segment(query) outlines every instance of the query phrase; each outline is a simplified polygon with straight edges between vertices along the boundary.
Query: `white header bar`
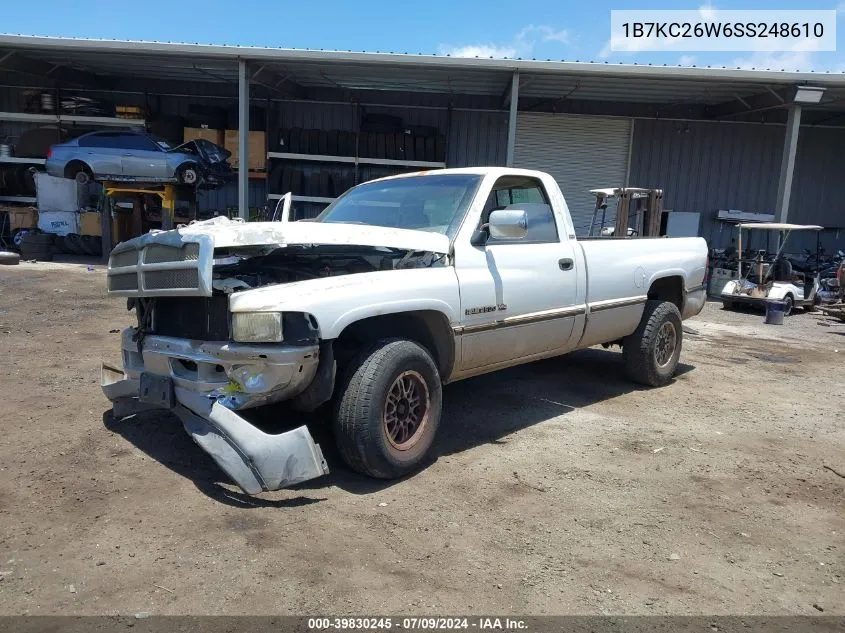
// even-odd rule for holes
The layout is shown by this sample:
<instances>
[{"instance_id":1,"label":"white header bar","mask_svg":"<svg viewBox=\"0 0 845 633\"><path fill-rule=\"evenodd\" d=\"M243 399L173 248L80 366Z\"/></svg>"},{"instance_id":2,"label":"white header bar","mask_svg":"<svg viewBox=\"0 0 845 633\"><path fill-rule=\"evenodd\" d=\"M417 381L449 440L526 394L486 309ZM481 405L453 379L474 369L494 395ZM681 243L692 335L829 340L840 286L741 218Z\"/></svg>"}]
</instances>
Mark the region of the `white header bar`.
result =
<instances>
[{"instance_id":1,"label":"white header bar","mask_svg":"<svg viewBox=\"0 0 845 633\"><path fill-rule=\"evenodd\" d=\"M610 49L614 52L665 51L689 52L706 51L736 52L741 51L795 52L806 51L836 51L836 10L721 10L705 8L696 10L611 10L611 34Z\"/></svg>"}]
</instances>

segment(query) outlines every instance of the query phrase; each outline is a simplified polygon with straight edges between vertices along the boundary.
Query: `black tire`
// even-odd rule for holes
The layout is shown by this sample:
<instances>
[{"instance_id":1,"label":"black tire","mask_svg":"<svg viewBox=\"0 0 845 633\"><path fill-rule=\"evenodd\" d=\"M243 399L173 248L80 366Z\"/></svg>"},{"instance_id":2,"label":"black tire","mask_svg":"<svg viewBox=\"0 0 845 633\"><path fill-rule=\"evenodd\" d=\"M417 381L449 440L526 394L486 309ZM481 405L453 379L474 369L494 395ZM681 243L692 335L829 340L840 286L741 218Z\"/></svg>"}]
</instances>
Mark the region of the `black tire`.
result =
<instances>
[{"instance_id":1,"label":"black tire","mask_svg":"<svg viewBox=\"0 0 845 633\"><path fill-rule=\"evenodd\" d=\"M446 141L444 136L438 135L435 139L435 160L439 162L446 162Z\"/></svg>"},{"instance_id":2,"label":"black tire","mask_svg":"<svg viewBox=\"0 0 845 633\"><path fill-rule=\"evenodd\" d=\"M93 179L93 173L89 166L81 161L73 161L65 167L65 178L74 179L80 185L84 186L89 184Z\"/></svg>"},{"instance_id":3,"label":"black tire","mask_svg":"<svg viewBox=\"0 0 845 633\"><path fill-rule=\"evenodd\" d=\"M327 137L327 146L326 153L329 155L338 155L339 141L340 136L341 132L338 129L328 130Z\"/></svg>"},{"instance_id":4,"label":"black tire","mask_svg":"<svg viewBox=\"0 0 845 633\"><path fill-rule=\"evenodd\" d=\"M307 178L306 185L305 195L315 197L321 196L320 189L320 171L312 171Z\"/></svg>"},{"instance_id":5,"label":"black tire","mask_svg":"<svg viewBox=\"0 0 845 633\"><path fill-rule=\"evenodd\" d=\"M18 253L9 251L0 251L0 265L15 265L19 264L20 260L20 256Z\"/></svg>"},{"instance_id":6,"label":"black tire","mask_svg":"<svg viewBox=\"0 0 845 633\"><path fill-rule=\"evenodd\" d=\"M292 128L288 135L288 148L283 151L294 153L302 153L302 140L303 130L300 128Z\"/></svg>"},{"instance_id":7,"label":"black tire","mask_svg":"<svg viewBox=\"0 0 845 633\"><path fill-rule=\"evenodd\" d=\"M812 303L805 306L804 307L805 312L816 312L821 304L821 299L817 294L814 298Z\"/></svg>"},{"instance_id":8,"label":"black tire","mask_svg":"<svg viewBox=\"0 0 845 633\"><path fill-rule=\"evenodd\" d=\"M654 387L662 386L670 382L676 370L682 347L683 333L681 316L676 306L670 302L649 299L646 304L640 323L636 331L623 341L623 357L626 367L626 371L630 379L641 384Z\"/></svg>"},{"instance_id":9,"label":"black tire","mask_svg":"<svg viewBox=\"0 0 845 633\"><path fill-rule=\"evenodd\" d=\"M24 239L33 229L18 229L13 232L12 237L12 243L15 249L20 250Z\"/></svg>"},{"instance_id":10,"label":"black tire","mask_svg":"<svg viewBox=\"0 0 845 633\"><path fill-rule=\"evenodd\" d=\"M71 254L81 255L84 254L82 243L82 236L75 234L68 234L65 239L65 246Z\"/></svg>"},{"instance_id":11,"label":"black tire","mask_svg":"<svg viewBox=\"0 0 845 633\"><path fill-rule=\"evenodd\" d=\"M734 310L735 308L735 303L732 301L723 300L723 309L728 310Z\"/></svg>"},{"instance_id":12,"label":"black tire","mask_svg":"<svg viewBox=\"0 0 845 633\"><path fill-rule=\"evenodd\" d=\"M79 236L81 247L85 255L94 256L99 256L101 253L101 248L98 242L98 238L93 236Z\"/></svg>"},{"instance_id":13,"label":"black tire","mask_svg":"<svg viewBox=\"0 0 845 633\"><path fill-rule=\"evenodd\" d=\"M790 316L792 314L794 307L794 300L792 295L787 294L782 301L785 305L784 313L784 317Z\"/></svg>"},{"instance_id":14,"label":"black tire","mask_svg":"<svg viewBox=\"0 0 845 633\"><path fill-rule=\"evenodd\" d=\"M176 175L178 183L187 186L195 186L199 184L201 178L199 169L197 165L192 163L188 163L180 166L177 171Z\"/></svg>"},{"instance_id":15,"label":"black tire","mask_svg":"<svg viewBox=\"0 0 845 633\"><path fill-rule=\"evenodd\" d=\"M22 246L26 245L33 246L42 246L40 245L53 246L55 239L55 235L50 233L46 233L35 231L29 231L22 239Z\"/></svg>"},{"instance_id":16,"label":"black tire","mask_svg":"<svg viewBox=\"0 0 845 633\"><path fill-rule=\"evenodd\" d=\"M319 172L319 184L318 189L319 193L316 195L323 197L332 197L331 186L331 174L327 170L323 170Z\"/></svg>"},{"instance_id":17,"label":"black tire","mask_svg":"<svg viewBox=\"0 0 845 633\"><path fill-rule=\"evenodd\" d=\"M433 137L429 137L425 139L425 160L433 162L437 160L436 153L436 139Z\"/></svg>"},{"instance_id":18,"label":"black tire","mask_svg":"<svg viewBox=\"0 0 845 633\"><path fill-rule=\"evenodd\" d=\"M52 261L53 257L53 247L29 246L30 247L24 246L21 253L21 258L27 261L31 260L42 261Z\"/></svg>"},{"instance_id":19,"label":"black tire","mask_svg":"<svg viewBox=\"0 0 845 633\"><path fill-rule=\"evenodd\" d=\"M415 470L423 463L432 444L440 421L442 402L442 387L437 369L429 353L415 342L402 339L384 339L367 348L349 365L337 399L333 425L335 440L342 458L353 470L375 478L390 479L401 477ZM404 393L403 385L413 385L413 392L426 405L414 431L413 408L408 409L407 398L403 396L396 402L396 393ZM389 397L393 399L394 424L390 427L388 403ZM396 419L403 416L404 422ZM409 421L412 429L406 428Z\"/></svg>"},{"instance_id":20,"label":"black tire","mask_svg":"<svg viewBox=\"0 0 845 633\"><path fill-rule=\"evenodd\" d=\"M328 155L328 131L324 130L319 130L317 134L317 149L316 153L322 155Z\"/></svg>"},{"instance_id":21,"label":"black tire","mask_svg":"<svg viewBox=\"0 0 845 633\"><path fill-rule=\"evenodd\" d=\"M283 190L284 172L284 165L280 163L274 165L269 172L268 177L268 185L270 193L283 194L288 192ZM288 184L290 179L288 178Z\"/></svg>"},{"instance_id":22,"label":"black tire","mask_svg":"<svg viewBox=\"0 0 845 633\"><path fill-rule=\"evenodd\" d=\"M319 154L320 138L320 130L316 129L307 130L307 144L308 142L307 150L303 153Z\"/></svg>"}]
</instances>

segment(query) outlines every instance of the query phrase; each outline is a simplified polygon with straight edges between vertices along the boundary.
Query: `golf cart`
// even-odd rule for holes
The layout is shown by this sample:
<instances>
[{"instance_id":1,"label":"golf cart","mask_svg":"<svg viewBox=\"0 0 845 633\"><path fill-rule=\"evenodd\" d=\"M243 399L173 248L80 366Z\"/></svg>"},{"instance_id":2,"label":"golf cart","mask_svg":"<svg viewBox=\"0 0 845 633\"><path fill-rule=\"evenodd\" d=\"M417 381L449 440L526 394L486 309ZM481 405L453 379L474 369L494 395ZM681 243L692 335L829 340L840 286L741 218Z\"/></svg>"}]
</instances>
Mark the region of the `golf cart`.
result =
<instances>
[{"instance_id":1,"label":"golf cart","mask_svg":"<svg viewBox=\"0 0 845 633\"><path fill-rule=\"evenodd\" d=\"M744 223L738 225L737 249L738 253L738 279L727 282L721 292L724 308L729 310L741 305L765 307L768 302L783 302L784 306L783 311L785 316L789 315L795 307L802 307L809 311L814 309L821 301L819 294L819 275L817 270L812 276L808 273L794 272L789 260L783 256L784 247L792 231L807 230L820 231L823 227L815 225L800 225L780 223ZM778 250L774 258L766 258L766 250L759 250L753 259L743 259L742 242L742 229L752 230L777 231L782 233Z\"/></svg>"}]
</instances>

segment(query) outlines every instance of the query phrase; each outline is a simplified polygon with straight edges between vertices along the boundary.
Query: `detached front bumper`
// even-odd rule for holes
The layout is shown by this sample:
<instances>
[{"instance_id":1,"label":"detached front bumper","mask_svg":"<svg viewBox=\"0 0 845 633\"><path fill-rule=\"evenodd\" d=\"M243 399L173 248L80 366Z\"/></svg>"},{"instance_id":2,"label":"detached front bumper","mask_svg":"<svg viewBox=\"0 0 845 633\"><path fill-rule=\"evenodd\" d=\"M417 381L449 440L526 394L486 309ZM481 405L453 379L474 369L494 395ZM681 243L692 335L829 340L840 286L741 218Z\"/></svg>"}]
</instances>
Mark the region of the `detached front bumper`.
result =
<instances>
[{"instance_id":1,"label":"detached front bumper","mask_svg":"<svg viewBox=\"0 0 845 633\"><path fill-rule=\"evenodd\" d=\"M113 402L115 416L121 418L141 410L160 408L171 409L181 420L187 432L245 492L252 494L285 487L327 474L328 469L319 446L314 442L305 426L277 435L265 433L237 414L238 410L291 398L306 388L314 377L319 360L319 348L315 346L254 345L195 341L153 335L145 337L141 354L132 338L135 329L129 328L122 333L123 370L102 365L101 386L106 397Z\"/></svg>"}]
</instances>

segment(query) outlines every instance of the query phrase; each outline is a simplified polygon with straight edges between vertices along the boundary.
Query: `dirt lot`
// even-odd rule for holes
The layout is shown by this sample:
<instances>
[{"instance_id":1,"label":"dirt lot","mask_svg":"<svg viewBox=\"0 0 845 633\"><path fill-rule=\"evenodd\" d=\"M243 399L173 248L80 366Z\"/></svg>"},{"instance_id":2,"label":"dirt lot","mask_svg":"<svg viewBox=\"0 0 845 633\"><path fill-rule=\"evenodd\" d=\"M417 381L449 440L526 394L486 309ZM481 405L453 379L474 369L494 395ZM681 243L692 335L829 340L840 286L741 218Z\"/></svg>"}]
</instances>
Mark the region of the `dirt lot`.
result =
<instances>
[{"instance_id":1,"label":"dirt lot","mask_svg":"<svg viewBox=\"0 0 845 633\"><path fill-rule=\"evenodd\" d=\"M237 492L169 414L148 414L116 424L97 383L100 359L117 360L118 329L132 323L123 301L105 298L103 271L52 263L0 267L0 392L3 404L0 443L0 613L63 614L232 614L455 613L581 614L845 614L845 481L823 465L845 473L845 327L814 315L794 315L781 327L763 325L759 313L726 313L713 303L690 324L699 334L686 336L680 376L666 389L640 391L624 379L619 352L593 349L448 386L437 461L415 476L399 482L375 482L345 470L317 420L309 421L326 452L333 474L294 489L248 497Z\"/></svg>"}]
</instances>

